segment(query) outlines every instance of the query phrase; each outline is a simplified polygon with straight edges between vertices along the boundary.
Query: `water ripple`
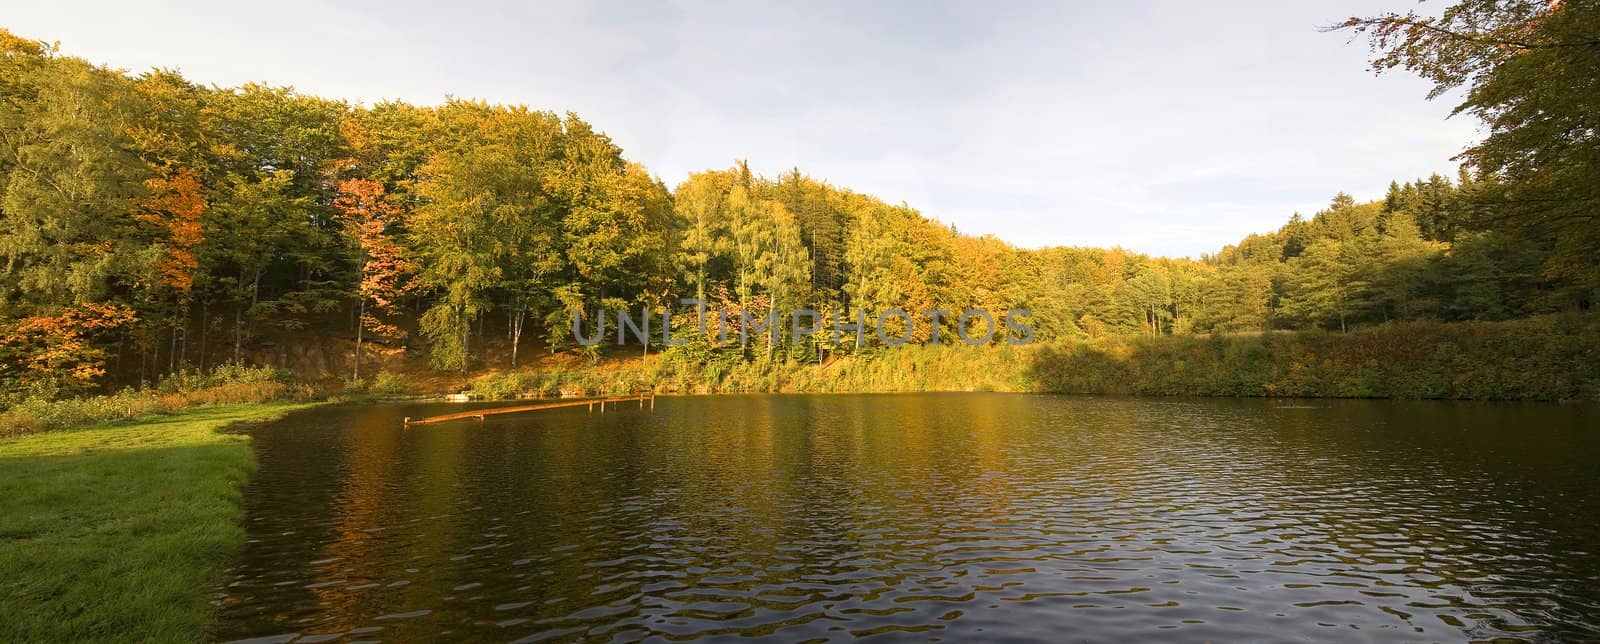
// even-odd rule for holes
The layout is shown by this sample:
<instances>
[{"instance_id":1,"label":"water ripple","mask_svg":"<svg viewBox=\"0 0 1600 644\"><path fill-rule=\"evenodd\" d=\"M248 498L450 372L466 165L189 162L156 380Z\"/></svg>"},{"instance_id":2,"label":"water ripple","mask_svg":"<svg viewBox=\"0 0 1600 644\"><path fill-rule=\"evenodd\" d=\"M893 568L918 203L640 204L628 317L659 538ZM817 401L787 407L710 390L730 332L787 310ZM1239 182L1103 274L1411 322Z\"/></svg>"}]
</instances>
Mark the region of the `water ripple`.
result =
<instances>
[{"instance_id":1,"label":"water ripple","mask_svg":"<svg viewBox=\"0 0 1600 644\"><path fill-rule=\"evenodd\" d=\"M298 415L253 434L261 467L246 493L248 543L220 598L216 638L279 641L485 639L506 641L679 639L749 637L821 641L867 637L928 640L1292 640L1383 641L1506 639L1534 641L1600 638L1600 424L1593 410L1578 407L1345 401L1287 408L1268 401L1195 401L1000 395L905 395L901 396L768 396L660 399L656 410L593 414L575 410L402 430L397 420L429 412L416 406L339 408Z\"/></svg>"}]
</instances>

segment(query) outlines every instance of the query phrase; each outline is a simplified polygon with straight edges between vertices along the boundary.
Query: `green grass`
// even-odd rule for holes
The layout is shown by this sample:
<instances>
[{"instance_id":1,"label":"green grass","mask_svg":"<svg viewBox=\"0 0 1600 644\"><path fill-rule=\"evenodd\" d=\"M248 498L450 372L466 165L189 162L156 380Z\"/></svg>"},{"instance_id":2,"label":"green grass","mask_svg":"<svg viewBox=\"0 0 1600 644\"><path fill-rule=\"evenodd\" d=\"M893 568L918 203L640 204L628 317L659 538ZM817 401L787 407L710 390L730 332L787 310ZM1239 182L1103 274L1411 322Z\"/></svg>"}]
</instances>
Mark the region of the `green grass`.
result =
<instances>
[{"instance_id":1,"label":"green grass","mask_svg":"<svg viewBox=\"0 0 1600 644\"><path fill-rule=\"evenodd\" d=\"M0 442L0 641L194 641L203 639L212 614L211 600L225 565L242 544L240 492L254 465L246 437L218 431L234 423L268 420L308 404L276 403L193 408L178 415L29 436Z\"/></svg>"}]
</instances>

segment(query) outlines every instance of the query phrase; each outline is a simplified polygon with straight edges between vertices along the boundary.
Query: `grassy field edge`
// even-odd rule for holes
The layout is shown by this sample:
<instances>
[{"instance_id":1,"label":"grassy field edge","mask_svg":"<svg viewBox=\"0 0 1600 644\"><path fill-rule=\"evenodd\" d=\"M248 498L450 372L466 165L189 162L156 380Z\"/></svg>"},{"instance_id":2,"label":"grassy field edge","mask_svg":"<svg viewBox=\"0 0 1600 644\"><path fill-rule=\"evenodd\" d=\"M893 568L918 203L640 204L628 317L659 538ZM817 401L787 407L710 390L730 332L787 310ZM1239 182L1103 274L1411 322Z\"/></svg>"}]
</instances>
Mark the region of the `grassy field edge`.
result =
<instances>
[{"instance_id":1,"label":"grassy field edge","mask_svg":"<svg viewBox=\"0 0 1600 644\"><path fill-rule=\"evenodd\" d=\"M0 440L0 641L202 641L213 616L212 600L223 570L245 540L241 525L243 488L255 466L247 435L224 431L242 424L266 422L318 403L262 403L194 407L180 413Z\"/></svg>"}]
</instances>

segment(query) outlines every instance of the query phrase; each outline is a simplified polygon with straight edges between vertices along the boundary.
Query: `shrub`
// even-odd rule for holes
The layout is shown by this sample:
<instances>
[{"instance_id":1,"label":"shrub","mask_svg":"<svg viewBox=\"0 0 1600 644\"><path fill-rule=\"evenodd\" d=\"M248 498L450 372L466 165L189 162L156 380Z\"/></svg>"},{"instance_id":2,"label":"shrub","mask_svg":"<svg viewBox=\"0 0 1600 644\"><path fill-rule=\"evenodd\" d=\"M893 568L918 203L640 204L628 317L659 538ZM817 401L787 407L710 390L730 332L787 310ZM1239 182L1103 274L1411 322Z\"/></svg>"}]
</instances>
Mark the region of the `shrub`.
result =
<instances>
[{"instance_id":1,"label":"shrub","mask_svg":"<svg viewBox=\"0 0 1600 644\"><path fill-rule=\"evenodd\" d=\"M1048 346L1036 353L1031 369L1042 390L1066 393L1113 393L1167 395L1477 399L1482 400L1563 400L1600 399L1600 315L1544 316L1514 321L1446 323L1422 322L1395 323L1344 333L1314 331L1232 336L1200 336L1069 341Z\"/></svg>"},{"instance_id":2,"label":"shrub","mask_svg":"<svg viewBox=\"0 0 1600 644\"><path fill-rule=\"evenodd\" d=\"M473 381L471 390L489 400L499 400L514 399L525 390L523 374L515 372L505 372L480 376Z\"/></svg>"},{"instance_id":3,"label":"shrub","mask_svg":"<svg viewBox=\"0 0 1600 644\"><path fill-rule=\"evenodd\" d=\"M409 392L409 382L400 374L386 370L382 370L376 376L368 391L382 395L403 395Z\"/></svg>"},{"instance_id":4,"label":"shrub","mask_svg":"<svg viewBox=\"0 0 1600 644\"><path fill-rule=\"evenodd\" d=\"M0 436L9 436L116 421L169 412L192 406L211 404L257 403L286 399L308 399L316 393L309 386L295 383L290 372L274 368L224 364L209 372L183 371L169 375L154 386L143 390L127 388L110 395L58 399L36 392L13 404L0 417Z\"/></svg>"}]
</instances>

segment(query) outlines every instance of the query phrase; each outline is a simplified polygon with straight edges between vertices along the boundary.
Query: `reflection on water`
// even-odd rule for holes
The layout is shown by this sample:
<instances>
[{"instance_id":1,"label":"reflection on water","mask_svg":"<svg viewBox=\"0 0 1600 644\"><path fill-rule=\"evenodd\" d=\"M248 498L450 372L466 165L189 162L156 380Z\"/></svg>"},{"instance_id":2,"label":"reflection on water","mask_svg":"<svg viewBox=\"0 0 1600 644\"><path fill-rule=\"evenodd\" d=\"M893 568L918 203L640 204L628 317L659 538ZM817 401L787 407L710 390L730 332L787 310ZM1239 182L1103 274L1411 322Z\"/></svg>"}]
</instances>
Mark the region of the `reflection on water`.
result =
<instances>
[{"instance_id":1,"label":"reflection on water","mask_svg":"<svg viewBox=\"0 0 1600 644\"><path fill-rule=\"evenodd\" d=\"M217 638L437 640L612 639L771 636L781 640L838 639L883 634L899 639L1166 640L1313 639L1361 640L1562 639L1600 637L1600 411L1583 407L1356 401L1175 400L971 394L660 398L653 412L625 405L603 414L567 409L403 429L400 418L462 409L458 406L360 406L313 410L253 432L261 466L246 493L248 542L221 599Z\"/></svg>"}]
</instances>

